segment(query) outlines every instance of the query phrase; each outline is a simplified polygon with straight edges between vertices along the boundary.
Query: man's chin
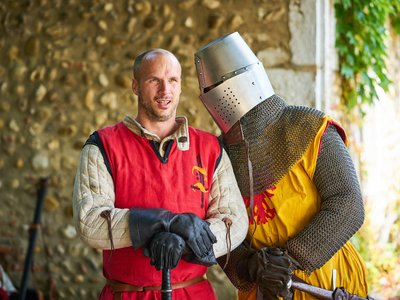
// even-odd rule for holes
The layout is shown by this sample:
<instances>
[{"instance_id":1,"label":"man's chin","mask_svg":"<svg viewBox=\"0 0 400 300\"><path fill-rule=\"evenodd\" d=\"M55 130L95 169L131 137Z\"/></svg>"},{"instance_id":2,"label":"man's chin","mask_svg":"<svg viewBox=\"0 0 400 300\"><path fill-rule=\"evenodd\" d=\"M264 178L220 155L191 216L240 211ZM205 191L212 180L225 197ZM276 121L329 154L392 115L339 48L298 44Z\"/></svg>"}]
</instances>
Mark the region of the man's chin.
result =
<instances>
[{"instance_id":1,"label":"man's chin","mask_svg":"<svg viewBox=\"0 0 400 300\"><path fill-rule=\"evenodd\" d=\"M154 117L153 120L159 122L164 122L168 121L173 118L175 118L175 114L169 113L171 114L159 114L152 116Z\"/></svg>"}]
</instances>

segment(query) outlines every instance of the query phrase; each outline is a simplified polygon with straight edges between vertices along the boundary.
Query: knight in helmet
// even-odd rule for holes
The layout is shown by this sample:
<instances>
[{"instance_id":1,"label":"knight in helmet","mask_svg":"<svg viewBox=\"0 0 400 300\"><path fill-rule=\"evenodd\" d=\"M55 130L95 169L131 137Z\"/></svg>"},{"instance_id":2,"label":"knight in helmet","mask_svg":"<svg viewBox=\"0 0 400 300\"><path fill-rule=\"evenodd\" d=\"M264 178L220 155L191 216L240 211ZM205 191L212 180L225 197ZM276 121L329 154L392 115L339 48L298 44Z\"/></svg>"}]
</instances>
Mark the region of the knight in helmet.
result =
<instances>
[{"instance_id":1,"label":"knight in helmet","mask_svg":"<svg viewBox=\"0 0 400 300\"><path fill-rule=\"evenodd\" d=\"M232 252L229 257L220 257L219 262L232 282L238 289L239 299L277 299L279 295L285 299L310 299L310 295L291 288L292 280L304 281L311 285L331 290L333 286L343 287L350 293L366 298L368 292L365 263L349 240L364 223L364 207L359 181L354 165L347 149L347 138L344 130L333 118L313 108L289 105L275 93L262 64L239 34L235 32L222 37L199 49L194 56L201 93L199 97L223 133L221 137L232 163L242 196L248 210L249 226L246 242ZM333 283L332 274L337 274Z\"/></svg>"}]
</instances>

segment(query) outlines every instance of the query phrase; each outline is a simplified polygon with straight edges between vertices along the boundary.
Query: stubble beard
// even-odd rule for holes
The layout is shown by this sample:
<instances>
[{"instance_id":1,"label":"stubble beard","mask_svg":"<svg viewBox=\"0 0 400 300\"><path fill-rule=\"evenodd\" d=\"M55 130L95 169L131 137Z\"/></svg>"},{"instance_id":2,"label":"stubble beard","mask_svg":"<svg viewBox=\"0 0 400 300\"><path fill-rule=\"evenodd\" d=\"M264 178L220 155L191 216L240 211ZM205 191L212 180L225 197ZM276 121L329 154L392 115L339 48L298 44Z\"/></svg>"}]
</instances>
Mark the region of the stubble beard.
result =
<instances>
[{"instance_id":1,"label":"stubble beard","mask_svg":"<svg viewBox=\"0 0 400 300\"><path fill-rule=\"evenodd\" d=\"M160 115L150 104L143 101L142 97L138 97L138 100L139 106L149 119L156 122L163 122L168 120L173 117L174 117L176 111L177 105L178 104L174 104L174 106L167 115Z\"/></svg>"}]
</instances>

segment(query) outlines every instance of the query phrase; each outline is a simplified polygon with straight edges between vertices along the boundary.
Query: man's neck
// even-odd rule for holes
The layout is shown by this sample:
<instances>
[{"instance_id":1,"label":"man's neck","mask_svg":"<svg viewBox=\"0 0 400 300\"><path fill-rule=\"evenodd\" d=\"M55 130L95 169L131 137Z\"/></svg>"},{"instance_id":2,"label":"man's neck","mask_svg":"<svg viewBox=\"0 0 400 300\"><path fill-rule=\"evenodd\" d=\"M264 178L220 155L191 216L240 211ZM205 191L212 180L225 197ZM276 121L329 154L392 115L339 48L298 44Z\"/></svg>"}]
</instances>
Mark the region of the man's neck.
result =
<instances>
[{"instance_id":1,"label":"man's neck","mask_svg":"<svg viewBox=\"0 0 400 300\"><path fill-rule=\"evenodd\" d=\"M160 122L149 121L145 120L141 120L138 118L135 119L148 131L152 133L157 135L161 140L168 136L172 134L177 130L178 126L177 122L176 122L175 118L172 118L166 121Z\"/></svg>"}]
</instances>

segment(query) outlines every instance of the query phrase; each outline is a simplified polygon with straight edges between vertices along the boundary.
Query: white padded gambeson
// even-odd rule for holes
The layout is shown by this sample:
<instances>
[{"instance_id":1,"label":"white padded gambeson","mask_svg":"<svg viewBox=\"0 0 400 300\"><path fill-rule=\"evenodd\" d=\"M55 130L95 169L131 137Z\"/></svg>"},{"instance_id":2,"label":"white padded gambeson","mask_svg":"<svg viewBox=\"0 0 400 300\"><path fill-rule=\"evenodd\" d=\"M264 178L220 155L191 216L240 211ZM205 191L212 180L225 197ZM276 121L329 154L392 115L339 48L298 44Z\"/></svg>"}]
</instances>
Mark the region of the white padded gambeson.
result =
<instances>
[{"instance_id":1,"label":"white padded gambeson","mask_svg":"<svg viewBox=\"0 0 400 300\"><path fill-rule=\"evenodd\" d=\"M115 194L112 178L107 169L100 151L96 145L86 145L82 151L74 186L73 199L74 221L77 230L83 241L92 247L100 249L110 249L111 245L108 233L108 225L106 219L99 216L104 210L111 210L111 219L114 248L128 247L132 245L129 235L128 218L129 209L119 209L114 207ZM227 217L232 221L231 236L232 250L238 246L246 236L248 227L248 219L242 198L236 182L232 168L227 154L223 151L222 158L213 178L209 206L206 219L211 224L210 228L217 238L218 242L214 246L214 251L216 258L227 253L226 230L225 223L221 220Z\"/></svg>"}]
</instances>

